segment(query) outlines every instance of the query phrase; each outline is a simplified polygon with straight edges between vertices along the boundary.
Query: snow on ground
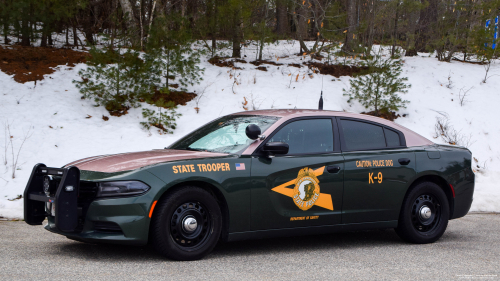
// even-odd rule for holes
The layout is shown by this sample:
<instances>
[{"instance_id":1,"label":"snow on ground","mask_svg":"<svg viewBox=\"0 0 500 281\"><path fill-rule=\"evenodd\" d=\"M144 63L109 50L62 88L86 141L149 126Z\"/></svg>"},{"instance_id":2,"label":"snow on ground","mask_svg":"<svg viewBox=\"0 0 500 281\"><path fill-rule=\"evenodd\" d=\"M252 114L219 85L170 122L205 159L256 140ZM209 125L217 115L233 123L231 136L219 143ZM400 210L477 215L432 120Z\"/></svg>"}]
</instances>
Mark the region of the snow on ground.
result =
<instances>
[{"instance_id":1,"label":"snow on ground","mask_svg":"<svg viewBox=\"0 0 500 281\"><path fill-rule=\"evenodd\" d=\"M358 112L366 111L360 104L349 104L341 89L349 87L349 77L336 78L328 75L313 74L304 66L300 67L266 65L268 72L260 71L253 64L235 63L243 70L234 70L211 65L204 59L201 64L206 70L200 85L193 86L188 90L203 94L177 110L183 115L177 120L178 128L173 135L160 135L155 131L147 132L140 128L141 109L131 109L127 115L113 118L103 107L94 107L92 101L83 99L71 80L79 79L78 73L85 65L81 64L74 67L60 66L57 71L36 84L32 82L20 84L4 73L0 72L0 175L0 216L11 218L23 218L22 200L9 201L23 193L33 166L37 163L44 163L49 166L58 167L77 159L96 155L164 148L189 132L217 117L243 110L243 101L248 100L248 109L291 108L317 108L320 91L323 87L325 109ZM481 82L484 76L484 66L459 62L446 63L422 53L416 57L404 57L404 73L412 87L404 97L410 104L399 112L407 117L398 118L396 122L438 143L443 143L441 139L434 139L436 118L447 115L451 125L464 136L470 136L470 148L478 162L472 162L476 171L476 187L472 211L500 212L500 189L495 181L500 175L500 128L497 124L497 112L500 101L500 76L493 76L485 84ZM265 48L265 58L280 63L302 63L309 58L294 55L300 49L296 41L282 41L277 45L271 45ZM14 157L19 152L18 168L14 180L12 176L12 165L11 140L14 147ZM247 61L255 60L256 45L242 49ZM459 103L459 89L469 90L464 106ZM500 75L500 63L492 65L491 75ZM3 131L6 124L10 125L12 139ZM4 165L5 145L7 148L7 165ZM26 134L29 135L20 151L19 148ZM103 121L102 115L109 116L109 121ZM195 109L198 105L199 114Z\"/></svg>"}]
</instances>

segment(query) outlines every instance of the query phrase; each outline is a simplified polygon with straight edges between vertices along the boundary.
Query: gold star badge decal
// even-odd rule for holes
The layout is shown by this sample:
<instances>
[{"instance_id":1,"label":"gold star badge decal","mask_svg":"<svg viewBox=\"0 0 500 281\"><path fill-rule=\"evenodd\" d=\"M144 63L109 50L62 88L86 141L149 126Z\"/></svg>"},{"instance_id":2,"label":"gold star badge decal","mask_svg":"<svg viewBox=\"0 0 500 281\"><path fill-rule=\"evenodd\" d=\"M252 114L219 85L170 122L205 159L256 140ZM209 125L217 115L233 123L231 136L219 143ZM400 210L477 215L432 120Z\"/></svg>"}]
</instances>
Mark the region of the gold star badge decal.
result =
<instances>
[{"instance_id":1,"label":"gold star badge decal","mask_svg":"<svg viewBox=\"0 0 500 281\"><path fill-rule=\"evenodd\" d=\"M273 188L272 191L279 193L292 198L297 207L305 211L315 205L330 210L334 211L332 199L330 194L320 193L319 179L316 179L324 173L325 166L314 170L306 167L300 170L296 179L294 179ZM287 188L293 184L295 188Z\"/></svg>"}]
</instances>

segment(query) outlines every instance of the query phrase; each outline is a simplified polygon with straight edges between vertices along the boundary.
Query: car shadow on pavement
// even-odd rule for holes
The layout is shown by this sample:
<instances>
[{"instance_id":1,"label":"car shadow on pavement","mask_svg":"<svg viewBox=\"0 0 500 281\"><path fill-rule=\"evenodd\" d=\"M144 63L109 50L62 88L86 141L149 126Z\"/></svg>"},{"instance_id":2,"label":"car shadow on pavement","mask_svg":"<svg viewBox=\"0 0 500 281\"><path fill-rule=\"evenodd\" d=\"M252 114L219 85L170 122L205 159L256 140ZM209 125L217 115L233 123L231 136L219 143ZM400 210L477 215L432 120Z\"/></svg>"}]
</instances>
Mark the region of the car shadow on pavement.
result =
<instances>
[{"instance_id":1,"label":"car shadow on pavement","mask_svg":"<svg viewBox=\"0 0 500 281\"><path fill-rule=\"evenodd\" d=\"M406 243L401 240L392 229L390 230L380 230L362 231L317 235L253 240L224 243L219 243L207 258L209 259L243 255L243 256L294 252L298 254L302 252L314 250L325 249L335 250L364 247L399 246ZM165 259L155 252L153 246L130 246L107 244L90 244L67 240L55 247L52 247L54 255L64 255L73 258L87 260L103 260L149 262L163 260Z\"/></svg>"},{"instance_id":2,"label":"car shadow on pavement","mask_svg":"<svg viewBox=\"0 0 500 281\"><path fill-rule=\"evenodd\" d=\"M304 254L311 251L329 250L327 251L345 250L361 248L367 249L381 247L391 247L395 248L408 247L412 247L413 244L405 242L398 237L394 230L390 229L384 230L372 230L348 232L344 232L329 234L253 240L241 241L225 243L219 243L210 255L204 259L217 259L231 257L258 255L295 254ZM80 259L89 261L110 260L117 262L123 261L144 262L159 262L168 261L156 252L152 246L130 246L107 244L90 244L68 240L56 247L52 247L54 255L63 255L75 259ZM445 243L454 241L464 239L463 234L458 235L448 232L436 243Z\"/></svg>"},{"instance_id":3,"label":"car shadow on pavement","mask_svg":"<svg viewBox=\"0 0 500 281\"><path fill-rule=\"evenodd\" d=\"M257 240L241 241L219 244L208 258L213 257L240 255L254 255L284 253L292 253L300 254L300 252L307 252L313 250L336 250L362 247L367 248L385 246L399 246L404 243L391 228L386 230L372 230L349 232L345 232L319 235L301 236Z\"/></svg>"}]
</instances>

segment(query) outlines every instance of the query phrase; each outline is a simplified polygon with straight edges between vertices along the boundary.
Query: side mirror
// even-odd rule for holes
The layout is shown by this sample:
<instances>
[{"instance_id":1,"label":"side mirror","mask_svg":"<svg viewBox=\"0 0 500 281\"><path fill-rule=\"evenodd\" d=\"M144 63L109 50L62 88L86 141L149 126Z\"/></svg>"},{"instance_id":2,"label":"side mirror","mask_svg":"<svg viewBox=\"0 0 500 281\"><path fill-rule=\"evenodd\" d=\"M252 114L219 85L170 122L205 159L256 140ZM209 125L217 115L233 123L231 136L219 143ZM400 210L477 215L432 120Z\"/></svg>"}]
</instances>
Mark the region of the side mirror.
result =
<instances>
[{"instance_id":1,"label":"side mirror","mask_svg":"<svg viewBox=\"0 0 500 281\"><path fill-rule=\"evenodd\" d=\"M245 132L248 138L254 140L255 140L261 135L261 131L260 127L254 124L251 124L247 126Z\"/></svg>"},{"instance_id":2,"label":"side mirror","mask_svg":"<svg viewBox=\"0 0 500 281\"><path fill-rule=\"evenodd\" d=\"M287 154L289 150L289 146L287 143L279 142L269 142L265 144L263 148L263 151L267 152L270 154Z\"/></svg>"}]
</instances>

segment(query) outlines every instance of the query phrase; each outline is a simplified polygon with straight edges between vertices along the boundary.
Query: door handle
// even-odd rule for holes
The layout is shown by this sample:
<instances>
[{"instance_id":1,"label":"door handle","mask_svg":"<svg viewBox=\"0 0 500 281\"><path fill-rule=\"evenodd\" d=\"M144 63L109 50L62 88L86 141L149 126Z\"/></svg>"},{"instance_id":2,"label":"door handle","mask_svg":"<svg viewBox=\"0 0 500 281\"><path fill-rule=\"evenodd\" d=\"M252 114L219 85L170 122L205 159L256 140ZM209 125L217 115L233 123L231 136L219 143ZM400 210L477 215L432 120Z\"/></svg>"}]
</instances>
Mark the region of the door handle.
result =
<instances>
[{"instance_id":1,"label":"door handle","mask_svg":"<svg viewBox=\"0 0 500 281\"><path fill-rule=\"evenodd\" d=\"M409 164L411 160L408 158L401 158L397 161L402 165L407 165Z\"/></svg>"},{"instance_id":2,"label":"door handle","mask_svg":"<svg viewBox=\"0 0 500 281\"><path fill-rule=\"evenodd\" d=\"M341 169L341 167L337 165L332 165L334 166L329 166L327 167L327 171L330 173L338 173Z\"/></svg>"}]
</instances>

